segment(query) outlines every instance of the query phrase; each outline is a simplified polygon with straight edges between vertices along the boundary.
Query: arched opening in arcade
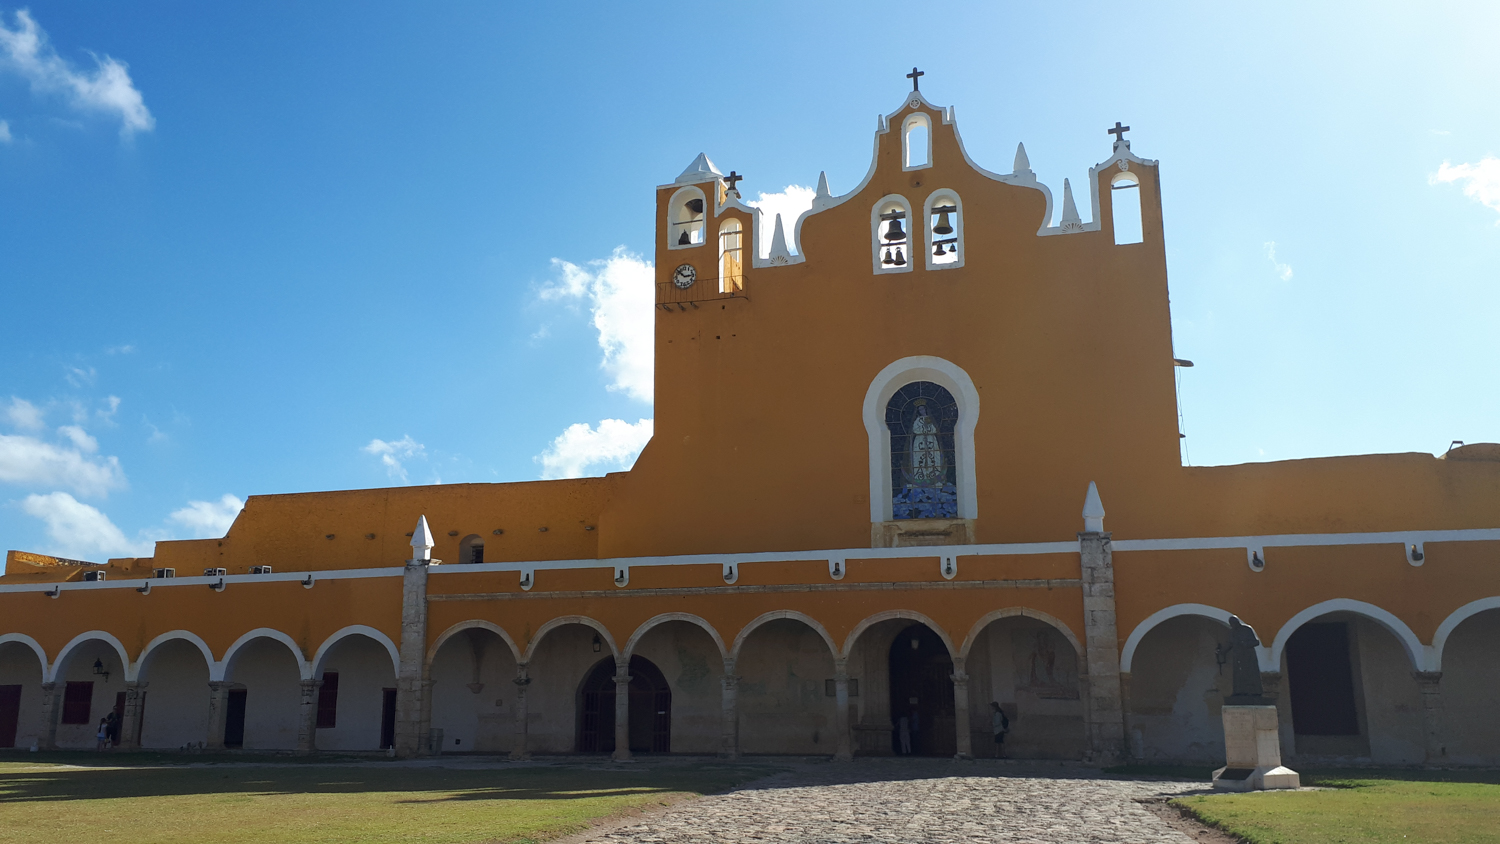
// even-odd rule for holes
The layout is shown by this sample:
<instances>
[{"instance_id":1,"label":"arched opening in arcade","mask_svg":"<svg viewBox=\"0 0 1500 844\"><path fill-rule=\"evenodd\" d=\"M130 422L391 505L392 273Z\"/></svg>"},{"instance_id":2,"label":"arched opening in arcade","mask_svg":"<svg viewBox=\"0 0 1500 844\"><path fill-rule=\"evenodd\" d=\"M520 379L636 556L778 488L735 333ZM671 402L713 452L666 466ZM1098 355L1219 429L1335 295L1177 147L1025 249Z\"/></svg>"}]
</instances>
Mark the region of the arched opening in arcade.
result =
<instances>
[{"instance_id":1,"label":"arched opening in arcade","mask_svg":"<svg viewBox=\"0 0 1500 844\"><path fill-rule=\"evenodd\" d=\"M159 643L143 656L136 681L144 693L138 708L140 747L150 749L178 749L207 746L209 740L210 704L210 670L206 659L196 643L183 638L175 638ZM117 708L123 719L125 701L123 692L117 695L119 702Z\"/></svg>"},{"instance_id":2,"label":"arched opening in arcade","mask_svg":"<svg viewBox=\"0 0 1500 844\"><path fill-rule=\"evenodd\" d=\"M629 664L630 682L628 686L629 749L633 753L671 753L672 693L664 675L655 664L642 656L631 656ZM580 753L612 753L616 747L616 719L617 705L616 662L612 657L598 660L579 687L576 748Z\"/></svg>"},{"instance_id":3,"label":"arched opening in arcade","mask_svg":"<svg viewBox=\"0 0 1500 844\"><path fill-rule=\"evenodd\" d=\"M1163 620L1145 634L1134 652L1129 674L1121 674L1126 686L1125 718L1127 746L1132 757L1138 760L1217 765L1225 759L1222 711L1224 697L1232 692L1232 668L1229 655L1229 628L1217 619L1188 613ZM1271 634L1257 631L1264 641Z\"/></svg>"},{"instance_id":4,"label":"arched opening in arcade","mask_svg":"<svg viewBox=\"0 0 1500 844\"><path fill-rule=\"evenodd\" d=\"M337 640L326 651L313 672L318 684L316 696L315 749L364 751L390 748L394 745L396 690L394 661L385 644L361 633L350 633Z\"/></svg>"},{"instance_id":5,"label":"arched opening in arcade","mask_svg":"<svg viewBox=\"0 0 1500 844\"><path fill-rule=\"evenodd\" d=\"M44 667L36 652L26 643L16 641L0 642L0 748L29 747L44 740L40 728Z\"/></svg>"},{"instance_id":6,"label":"arched opening in arcade","mask_svg":"<svg viewBox=\"0 0 1500 844\"><path fill-rule=\"evenodd\" d=\"M257 636L239 645L227 658L225 680L228 684L224 730L224 746L231 749L292 750L297 749L300 726L301 676L301 653L294 653L290 645L269 636Z\"/></svg>"},{"instance_id":7,"label":"arched opening in arcade","mask_svg":"<svg viewBox=\"0 0 1500 844\"><path fill-rule=\"evenodd\" d=\"M540 628L525 657L530 681L526 693L527 698L526 751L532 753L571 753L579 751L580 687L602 660L613 664L616 648L603 626L586 619L578 619Z\"/></svg>"},{"instance_id":8,"label":"arched opening in arcade","mask_svg":"<svg viewBox=\"0 0 1500 844\"><path fill-rule=\"evenodd\" d=\"M1438 682L1443 707L1438 752L1440 758L1451 764L1487 765L1500 756L1500 720L1494 716L1500 705L1500 653L1495 646L1500 640L1500 608L1483 611L1465 618L1450 632L1442 651L1441 675L1430 679Z\"/></svg>"},{"instance_id":9,"label":"arched opening in arcade","mask_svg":"<svg viewBox=\"0 0 1500 844\"><path fill-rule=\"evenodd\" d=\"M510 646L498 633L484 627L472 627L456 632L440 645L430 665L432 749L445 753L480 752L508 752L514 748L516 730L517 662Z\"/></svg>"},{"instance_id":10,"label":"arched opening in arcade","mask_svg":"<svg viewBox=\"0 0 1500 844\"><path fill-rule=\"evenodd\" d=\"M956 719L952 654L945 640L924 622L903 615L874 622L858 633L847 660L850 689L851 744L854 755L886 756L891 755L954 756L957 750Z\"/></svg>"},{"instance_id":11,"label":"arched opening in arcade","mask_svg":"<svg viewBox=\"0 0 1500 844\"><path fill-rule=\"evenodd\" d=\"M737 732L740 751L745 754L831 755L837 751L836 723L835 666L831 644L819 631L801 618L783 617L764 621L744 635L736 650L735 671L739 678L736 691ZM851 707L856 699L851 688Z\"/></svg>"},{"instance_id":12,"label":"arched opening in arcade","mask_svg":"<svg viewBox=\"0 0 1500 844\"><path fill-rule=\"evenodd\" d=\"M1087 740L1082 694L1081 661L1075 644L1055 625L1032 617L1016 615L993 620L977 633L969 645L963 668L968 676L968 696L972 753L978 758L1080 759L1084 754ZM1000 721L1003 735L997 741L994 714L996 704L1004 716Z\"/></svg>"},{"instance_id":13,"label":"arched opening in arcade","mask_svg":"<svg viewBox=\"0 0 1500 844\"><path fill-rule=\"evenodd\" d=\"M705 624L679 619L660 620L636 636L633 645L628 646L633 657L643 657L663 675L667 684L668 746L671 752L682 754L712 754L723 750L723 699L724 653L716 634L711 634ZM637 705L634 680L632 681L631 720L635 725ZM632 676L637 673L632 662Z\"/></svg>"}]
</instances>

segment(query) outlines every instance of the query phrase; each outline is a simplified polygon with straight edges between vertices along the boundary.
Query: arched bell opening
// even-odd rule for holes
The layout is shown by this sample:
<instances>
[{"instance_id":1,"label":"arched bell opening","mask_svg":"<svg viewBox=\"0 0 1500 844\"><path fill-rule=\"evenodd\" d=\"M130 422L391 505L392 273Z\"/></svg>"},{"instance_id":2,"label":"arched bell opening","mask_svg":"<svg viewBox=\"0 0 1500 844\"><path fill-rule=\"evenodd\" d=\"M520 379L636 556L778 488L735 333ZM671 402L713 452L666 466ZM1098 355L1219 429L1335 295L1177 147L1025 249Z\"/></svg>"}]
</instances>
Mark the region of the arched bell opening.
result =
<instances>
[{"instance_id":1,"label":"arched bell opening","mask_svg":"<svg viewBox=\"0 0 1500 844\"><path fill-rule=\"evenodd\" d=\"M44 666L34 650L25 643L12 641L0 643L0 748L28 747L42 740L40 719L41 715Z\"/></svg>"},{"instance_id":2,"label":"arched bell opening","mask_svg":"<svg viewBox=\"0 0 1500 844\"><path fill-rule=\"evenodd\" d=\"M964 665L968 680L971 745L976 758L1080 759L1086 750L1087 740L1079 654L1067 636L1050 624L1030 617L1014 616L995 620L983 628L971 643ZM1005 717L999 721L1004 729L1003 739L997 742L994 713L996 703Z\"/></svg>"},{"instance_id":3,"label":"arched bell opening","mask_svg":"<svg viewBox=\"0 0 1500 844\"><path fill-rule=\"evenodd\" d=\"M226 699L225 747L262 750L296 750L300 724L301 676L299 654L295 654L286 643L267 636L259 636L240 644L226 660L225 681L231 683Z\"/></svg>"},{"instance_id":4,"label":"arched bell opening","mask_svg":"<svg viewBox=\"0 0 1500 844\"><path fill-rule=\"evenodd\" d=\"M431 683L431 729L441 732L441 753L512 751L515 737L517 663L509 646L496 632L480 627L470 627L450 636L438 649L428 670Z\"/></svg>"},{"instance_id":5,"label":"arched bell opening","mask_svg":"<svg viewBox=\"0 0 1500 844\"><path fill-rule=\"evenodd\" d=\"M664 754L671 751L672 693L664 675L650 660L640 656L631 656L629 664L629 748L632 754L653 753ZM596 663L579 687L577 708L578 716L576 748L581 753L613 753L616 747L616 662L611 656Z\"/></svg>"},{"instance_id":6,"label":"arched bell opening","mask_svg":"<svg viewBox=\"0 0 1500 844\"><path fill-rule=\"evenodd\" d=\"M872 256L874 271L878 274L910 271L916 259L914 250L918 248L913 239L910 202L898 195L891 195L881 199L872 207L871 218Z\"/></svg>"},{"instance_id":7,"label":"arched bell opening","mask_svg":"<svg viewBox=\"0 0 1500 844\"><path fill-rule=\"evenodd\" d=\"M1110 184L1110 197L1112 213L1112 225L1115 244L1120 245L1139 243L1143 240L1142 208L1140 183L1135 174L1125 171L1115 175Z\"/></svg>"}]
</instances>

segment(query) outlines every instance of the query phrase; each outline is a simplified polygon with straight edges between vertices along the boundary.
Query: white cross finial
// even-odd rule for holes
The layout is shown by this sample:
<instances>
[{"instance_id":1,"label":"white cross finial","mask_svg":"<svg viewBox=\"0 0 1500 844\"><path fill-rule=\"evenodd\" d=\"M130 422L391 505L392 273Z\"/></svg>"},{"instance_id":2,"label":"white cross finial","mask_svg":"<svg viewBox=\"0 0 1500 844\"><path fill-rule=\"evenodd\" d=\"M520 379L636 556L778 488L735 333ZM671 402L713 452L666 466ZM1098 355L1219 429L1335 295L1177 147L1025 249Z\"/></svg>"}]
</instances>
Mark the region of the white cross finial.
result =
<instances>
[{"instance_id":1,"label":"white cross finial","mask_svg":"<svg viewBox=\"0 0 1500 844\"><path fill-rule=\"evenodd\" d=\"M412 536L411 545L413 552L412 560L417 561L431 561L431 552L435 544L432 532L424 515L421 515Z\"/></svg>"},{"instance_id":2,"label":"white cross finial","mask_svg":"<svg viewBox=\"0 0 1500 844\"><path fill-rule=\"evenodd\" d=\"M1106 514L1095 483L1091 481L1089 485L1082 513L1084 519L1086 532L1103 532L1103 520Z\"/></svg>"}]
</instances>

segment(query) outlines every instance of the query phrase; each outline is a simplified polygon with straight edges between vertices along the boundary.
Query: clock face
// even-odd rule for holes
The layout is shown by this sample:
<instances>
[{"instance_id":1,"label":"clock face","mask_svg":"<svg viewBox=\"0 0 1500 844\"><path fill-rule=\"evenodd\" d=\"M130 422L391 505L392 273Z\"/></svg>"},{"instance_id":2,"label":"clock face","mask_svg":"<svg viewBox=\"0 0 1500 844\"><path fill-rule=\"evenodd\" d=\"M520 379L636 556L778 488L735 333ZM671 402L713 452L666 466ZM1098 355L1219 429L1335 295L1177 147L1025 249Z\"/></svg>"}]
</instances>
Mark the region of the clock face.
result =
<instances>
[{"instance_id":1,"label":"clock face","mask_svg":"<svg viewBox=\"0 0 1500 844\"><path fill-rule=\"evenodd\" d=\"M678 267L674 272L672 278L674 285L680 289L686 289L692 286L696 279L696 271L692 265L684 264Z\"/></svg>"}]
</instances>

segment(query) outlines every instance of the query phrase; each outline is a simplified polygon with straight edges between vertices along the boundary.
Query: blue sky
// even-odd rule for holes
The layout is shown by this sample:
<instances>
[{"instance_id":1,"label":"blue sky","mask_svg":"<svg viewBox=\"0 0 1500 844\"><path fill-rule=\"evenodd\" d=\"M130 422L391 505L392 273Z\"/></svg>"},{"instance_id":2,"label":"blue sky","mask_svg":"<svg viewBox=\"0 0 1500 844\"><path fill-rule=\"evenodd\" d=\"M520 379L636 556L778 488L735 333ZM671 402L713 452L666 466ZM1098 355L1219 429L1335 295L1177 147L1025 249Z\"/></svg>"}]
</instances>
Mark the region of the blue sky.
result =
<instances>
[{"instance_id":1,"label":"blue sky","mask_svg":"<svg viewBox=\"0 0 1500 844\"><path fill-rule=\"evenodd\" d=\"M876 115L898 107L914 63L932 102L955 105L967 147L978 163L1007 172L1018 140L1055 194L1110 153L1105 127L1126 122L1137 154L1161 160L1176 352L1198 364L1181 375L1187 458L1200 465L1364 452L1444 450L1451 440L1500 441L1500 331L1500 7L1493 3L1351 3L943 4L913 24L863 4L367 4L35 3L26 8L0 3L0 284L7 318L0 339L0 546L94 559L149 551L151 539L218 535L246 495L411 483L508 481L614 470L630 463L651 425L649 260L654 186L671 180L699 151L744 174L747 198L812 186L824 169L836 194L852 188L867 170Z\"/></svg>"}]
</instances>

